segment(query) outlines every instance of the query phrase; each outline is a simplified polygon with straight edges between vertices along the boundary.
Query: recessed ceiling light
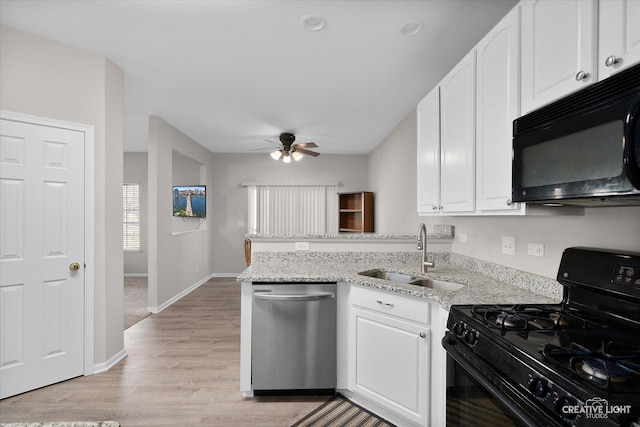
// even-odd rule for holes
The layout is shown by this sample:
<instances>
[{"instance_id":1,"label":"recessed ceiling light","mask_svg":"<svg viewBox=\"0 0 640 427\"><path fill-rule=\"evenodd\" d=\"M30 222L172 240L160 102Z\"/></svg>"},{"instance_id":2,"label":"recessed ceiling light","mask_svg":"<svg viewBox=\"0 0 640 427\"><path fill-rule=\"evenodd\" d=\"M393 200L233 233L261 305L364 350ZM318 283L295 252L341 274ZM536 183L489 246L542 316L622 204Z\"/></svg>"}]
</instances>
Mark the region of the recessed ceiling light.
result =
<instances>
[{"instance_id":1,"label":"recessed ceiling light","mask_svg":"<svg viewBox=\"0 0 640 427\"><path fill-rule=\"evenodd\" d=\"M316 15L306 15L300 20L304 28L310 31L317 31L322 29L325 25L325 21L323 17Z\"/></svg>"},{"instance_id":2,"label":"recessed ceiling light","mask_svg":"<svg viewBox=\"0 0 640 427\"><path fill-rule=\"evenodd\" d=\"M408 22L401 23L397 29L399 33L405 36L409 36L414 35L420 32L423 28L423 23L419 21L412 21Z\"/></svg>"}]
</instances>

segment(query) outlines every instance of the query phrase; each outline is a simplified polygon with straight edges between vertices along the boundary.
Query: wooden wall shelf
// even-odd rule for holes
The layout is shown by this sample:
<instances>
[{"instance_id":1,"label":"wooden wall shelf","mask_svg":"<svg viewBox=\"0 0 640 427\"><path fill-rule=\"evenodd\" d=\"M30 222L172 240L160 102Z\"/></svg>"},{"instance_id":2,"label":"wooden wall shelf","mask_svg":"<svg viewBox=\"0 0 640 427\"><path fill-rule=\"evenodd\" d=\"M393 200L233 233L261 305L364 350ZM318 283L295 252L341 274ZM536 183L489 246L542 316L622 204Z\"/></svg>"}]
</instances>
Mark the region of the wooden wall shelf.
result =
<instances>
[{"instance_id":1,"label":"wooden wall shelf","mask_svg":"<svg viewBox=\"0 0 640 427\"><path fill-rule=\"evenodd\" d=\"M374 222L373 218L374 206L374 196L372 192L358 192L356 193L339 193L339 232L354 233L370 233L374 232Z\"/></svg>"}]
</instances>

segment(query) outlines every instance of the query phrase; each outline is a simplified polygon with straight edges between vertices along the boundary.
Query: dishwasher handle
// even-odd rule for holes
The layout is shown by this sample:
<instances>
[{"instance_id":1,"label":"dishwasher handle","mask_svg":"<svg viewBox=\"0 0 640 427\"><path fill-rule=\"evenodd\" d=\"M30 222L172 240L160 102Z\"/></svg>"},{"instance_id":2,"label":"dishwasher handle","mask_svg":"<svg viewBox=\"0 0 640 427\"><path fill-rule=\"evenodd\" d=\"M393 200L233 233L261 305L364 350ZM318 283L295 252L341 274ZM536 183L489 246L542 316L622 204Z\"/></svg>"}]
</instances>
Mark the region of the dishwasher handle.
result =
<instances>
[{"instance_id":1,"label":"dishwasher handle","mask_svg":"<svg viewBox=\"0 0 640 427\"><path fill-rule=\"evenodd\" d=\"M271 294L255 293L254 298L258 300L279 301L304 302L311 301L315 301L335 298L334 293L301 294Z\"/></svg>"}]
</instances>

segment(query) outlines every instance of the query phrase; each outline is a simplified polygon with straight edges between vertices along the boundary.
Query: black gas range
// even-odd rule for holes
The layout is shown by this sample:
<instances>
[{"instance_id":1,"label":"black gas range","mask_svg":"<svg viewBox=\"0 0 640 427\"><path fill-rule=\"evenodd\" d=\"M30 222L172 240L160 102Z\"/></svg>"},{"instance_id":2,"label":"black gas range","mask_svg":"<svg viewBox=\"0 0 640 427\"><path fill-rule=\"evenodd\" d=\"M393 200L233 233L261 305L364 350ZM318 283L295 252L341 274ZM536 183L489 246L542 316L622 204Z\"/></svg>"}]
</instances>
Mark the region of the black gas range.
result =
<instances>
[{"instance_id":1,"label":"black gas range","mask_svg":"<svg viewBox=\"0 0 640 427\"><path fill-rule=\"evenodd\" d=\"M640 254L589 248L569 248L564 251L557 278L564 287L563 301L558 304L508 305L473 305L452 306L443 345L448 352L447 403L447 424L451 426L483 425L590 426L627 426L640 427Z\"/></svg>"}]
</instances>

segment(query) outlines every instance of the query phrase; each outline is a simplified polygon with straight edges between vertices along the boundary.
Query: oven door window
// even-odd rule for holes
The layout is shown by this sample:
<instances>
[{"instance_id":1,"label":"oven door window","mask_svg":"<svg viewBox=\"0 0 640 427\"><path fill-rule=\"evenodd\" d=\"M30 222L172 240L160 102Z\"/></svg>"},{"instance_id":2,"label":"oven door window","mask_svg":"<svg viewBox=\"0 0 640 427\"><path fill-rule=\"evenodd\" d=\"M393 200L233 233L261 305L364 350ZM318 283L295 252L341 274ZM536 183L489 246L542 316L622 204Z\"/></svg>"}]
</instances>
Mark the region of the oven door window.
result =
<instances>
[{"instance_id":1,"label":"oven door window","mask_svg":"<svg viewBox=\"0 0 640 427\"><path fill-rule=\"evenodd\" d=\"M447 427L500 427L527 426L513 416L508 409L504 406L458 364L449 356L448 361L449 376L448 380L446 408Z\"/></svg>"}]
</instances>

